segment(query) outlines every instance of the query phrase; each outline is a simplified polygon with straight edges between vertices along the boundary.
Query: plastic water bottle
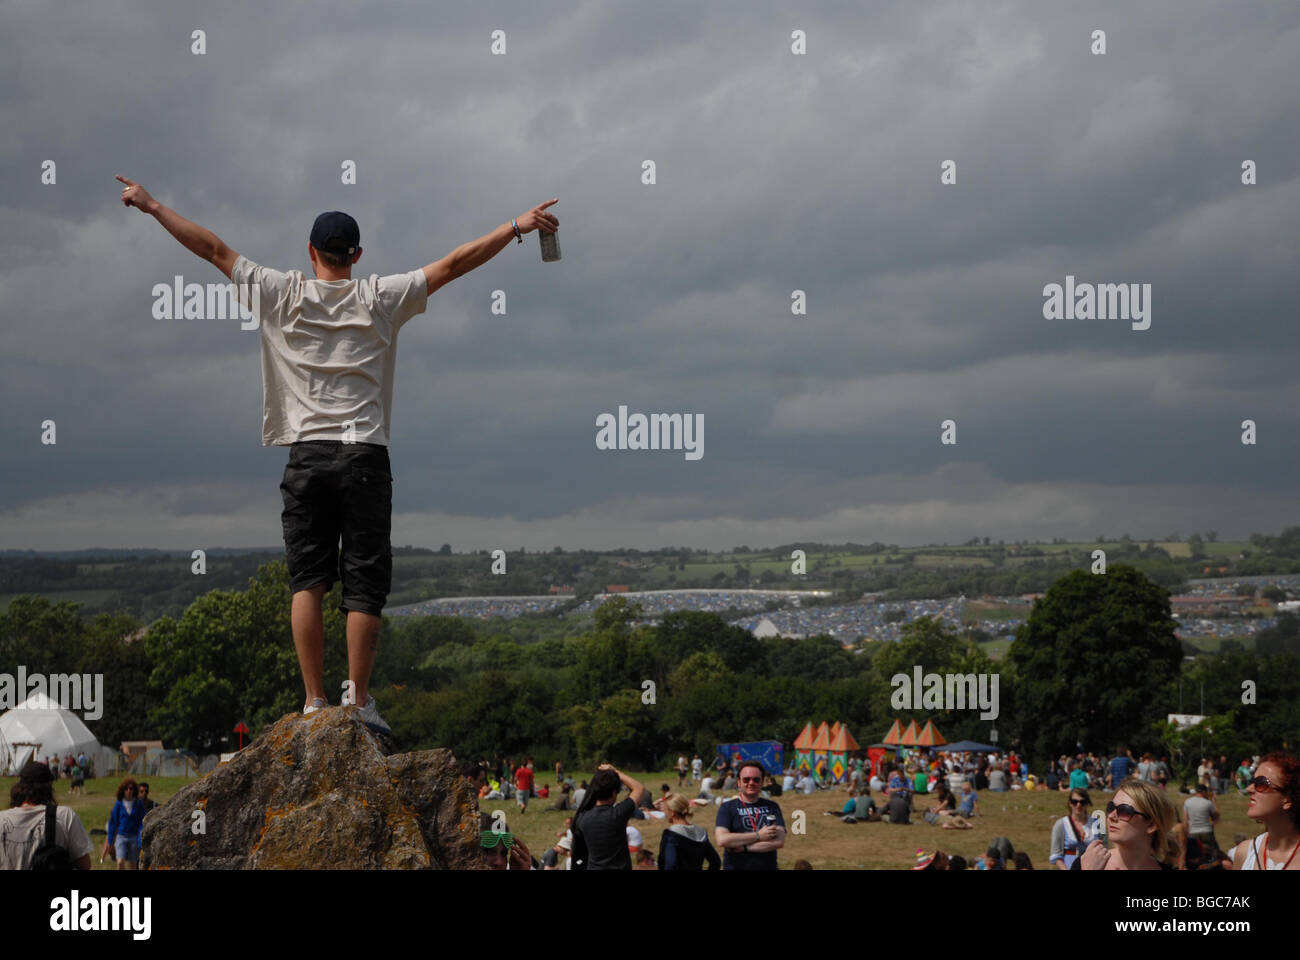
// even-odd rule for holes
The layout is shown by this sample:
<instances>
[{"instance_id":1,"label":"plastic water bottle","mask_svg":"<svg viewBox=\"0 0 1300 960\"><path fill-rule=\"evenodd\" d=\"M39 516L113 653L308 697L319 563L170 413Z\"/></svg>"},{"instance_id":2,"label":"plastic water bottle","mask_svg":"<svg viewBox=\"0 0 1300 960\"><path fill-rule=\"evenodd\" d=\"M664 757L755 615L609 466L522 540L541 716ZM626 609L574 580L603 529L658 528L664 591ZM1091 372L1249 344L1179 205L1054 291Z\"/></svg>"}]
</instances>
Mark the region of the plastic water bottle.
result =
<instances>
[{"instance_id":1,"label":"plastic water bottle","mask_svg":"<svg viewBox=\"0 0 1300 960\"><path fill-rule=\"evenodd\" d=\"M560 261L561 255L558 240L558 233L539 229L539 240L541 251L542 262Z\"/></svg>"}]
</instances>

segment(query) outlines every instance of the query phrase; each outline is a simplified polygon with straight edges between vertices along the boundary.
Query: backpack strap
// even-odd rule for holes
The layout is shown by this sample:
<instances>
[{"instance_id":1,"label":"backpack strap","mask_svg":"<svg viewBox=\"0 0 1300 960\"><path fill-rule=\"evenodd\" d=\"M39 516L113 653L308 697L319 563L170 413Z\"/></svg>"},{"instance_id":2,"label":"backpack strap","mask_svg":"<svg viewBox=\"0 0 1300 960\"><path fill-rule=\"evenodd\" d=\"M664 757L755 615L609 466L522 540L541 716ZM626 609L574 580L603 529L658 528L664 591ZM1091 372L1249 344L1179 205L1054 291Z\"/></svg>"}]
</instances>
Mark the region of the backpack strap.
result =
<instances>
[{"instance_id":1,"label":"backpack strap","mask_svg":"<svg viewBox=\"0 0 1300 960\"><path fill-rule=\"evenodd\" d=\"M45 813L45 844L49 846L54 846L56 837L56 809L55 804L51 803L46 806Z\"/></svg>"}]
</instances>

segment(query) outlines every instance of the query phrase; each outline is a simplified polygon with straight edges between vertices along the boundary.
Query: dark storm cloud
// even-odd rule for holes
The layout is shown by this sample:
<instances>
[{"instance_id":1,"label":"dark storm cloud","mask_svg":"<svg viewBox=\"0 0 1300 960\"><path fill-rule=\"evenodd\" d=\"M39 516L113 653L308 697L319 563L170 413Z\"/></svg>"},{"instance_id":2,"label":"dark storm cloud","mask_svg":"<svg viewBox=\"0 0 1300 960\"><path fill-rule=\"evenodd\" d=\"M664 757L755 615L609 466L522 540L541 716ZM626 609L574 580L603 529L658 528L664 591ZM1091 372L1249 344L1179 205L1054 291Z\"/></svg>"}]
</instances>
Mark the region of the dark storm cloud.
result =
<instances>
[{"instance_id":1,"label":"dark storm cloud","mask_svg":"<svg viewBox=\"0 0 1300 960\"><path fill-rule=\"evenodd\" d=\"M1293 5L1168 2L1135 4L742 4L272 4L7 5L0 55L4 233L0 241L0 316L5 317L3 547L277 543L281 450L261 449L258 339L233 323L153 320L154 283L222 279L147 218L117 202L119 171L264 265L307 271L306 234L318 211L341 207L358 217L365 251L358 273L409 271L555 195L564 261L541 264L534 237L442 290L401 334L393 419L395 542L518 547L765 543L802 539L914 542L1215 528L1225 538L1290 523L1297 434L1293 276L1297 262L1300 14ZM595 417L622 404L634 411L704 413L705 459L595 450ZM1152 283L1153 322L1043 320L1042 287L1070 274L1082 281ZM1238 442L1244 418L1259 421L1259 446ZM939 445L939 422L958 421L958 445ZM1241 160L1259 163L1259 186L1240 185ZM44 419L58 422L58 446L37 443ZM808 56L789 54L793 29L808 32ZM488 55L494 29L507 31L508 55ZM940 162L957 162L957 186L939 185ZM1107 56L1088 52L1094 28L1107 30ZM207 55L190 54L192 29L207 30ZM38 182L45 159L58 162L58 186ZM341 161L358 163L357 185L339 184ZM790 315L794 289L807 292L808 316ZM508 294L507 316L488 311L496 289ZM639 183L645 159L657 162L657 185Z\"/></svg>"}]
</instances>

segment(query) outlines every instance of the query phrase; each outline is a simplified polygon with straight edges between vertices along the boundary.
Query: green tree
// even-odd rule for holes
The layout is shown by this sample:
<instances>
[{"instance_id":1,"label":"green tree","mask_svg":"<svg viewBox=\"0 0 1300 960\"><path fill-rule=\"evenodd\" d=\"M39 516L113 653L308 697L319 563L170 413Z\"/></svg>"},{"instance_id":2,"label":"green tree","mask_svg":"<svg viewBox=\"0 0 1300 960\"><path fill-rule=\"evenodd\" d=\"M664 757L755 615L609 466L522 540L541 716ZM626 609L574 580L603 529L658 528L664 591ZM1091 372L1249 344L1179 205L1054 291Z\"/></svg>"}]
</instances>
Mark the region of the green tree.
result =
<instances>
[{"instance_id":1,"label":"green tree","mask_svg":"<svg viewBox=\"0 0 1300 960\"><path fill-rule=\"evenodd\" d=\"M656 712L662 710L657 704L643 704L640 690L621 690L595 705L577 704L567 711L570 735L580 760L592 763L607 762L645 770L652 765L667 741L658 726Z\"/></svg>"},{"instance_id":2,"label":"green tree","mask_svg":"<svg viewBox=\"0 0 1300 960\"><path fill-rule=\"evenodd\" d=\"M128 615L102 613L93 618L88 628L83 657L78 672L102 675L104 679L102 715L98 720L85 722L100 744L115 746L125 740L157 738L157 733L148 722L148 712L152 702L148 682L152 668L143 641L130 639L141 625Z\"/></svg>"},{"instance_id":3,"label":"green tree","mask_svg":"<svg viewBox=\"0 0 1300 960\"><path fill-rule=\"evenodd\" d=\"M18 665L25 666L29 674L75 673L82 659L86 638L86 628L80 614L81 605L68 601L53 602L43 597L21 595L14 598L0 619L0 668L13 673Z\"/></svg>"},{"instance_id":4,"label":"green tree","mask_svg":"<svg viewBox=\"0 0 1300 960\"><path fill-rule=\"evenodd\" d=\"M1278 616L1276 625L1262 630L1256 635L1255 651L1258 655L1267 657L1277 653L1300 653L1300 619L1290 612L1284 612Z\"/></svg>"},{"instance_id":5,"label":"green tree","mask_svg":"<svg viewBox=\"0 0 1300 960\"><path fill-rule=\"evenodd\" d=\"M262 565L245 592L214 590L192 602L178 621L165 617L151 625L144 647L154 667L149 682L156 704L149 712L149 721L168 746L187 747L203 752L215 751L237 722L244 721L255 734L285 714L300 709L303 697L302 680L292 639L288 574L284 560ZM325 659L326 677L341 682L346 676L345 622L338 609L340 589L338 584L324 599Z\"/></svg>"},{"instance_id":6,"label":"green tree","mask_svg":"<svg viewBox=\"0 0 1300 960\"><path fill-rule=\"evenodd\" d=\"M920 666L923 674L994 674L994 664L985 653L935 617L923 616L903 626L898 644L881 644L872 659L873 679L871 701L871 716L884 718L901 714L906 719L932 719L948 740L986 737L988 721L979 721L979 708L970 704L963 710L928 711L914 705L911 711L895 710L891 703L895 689L893 678L900 673L912 681L915 667ZM1003 685L999 676L999 699L1004 698ZM913 698L919 698L922 691L912 690Z\"/></svg>"},{"instance_id":7,"label":"green tree","mask_svg":"<svg viewBox=\"0 0 1300 960\"><path fill-rule=\"evenodd\" d=\"M1089 749L1110 750L1117 744L1152 738L1152 724L1168 711L1168 690L1178 674L1183 652L1174 632L1168 592L1131 566L1111 565L1105 575L1075 571L1057 581L1038 601L1010 647L1007 659L1015 675L1016 720L1033 757L1040 760L1074 749L1076 741Z\"/></svg>"}]
</instances>

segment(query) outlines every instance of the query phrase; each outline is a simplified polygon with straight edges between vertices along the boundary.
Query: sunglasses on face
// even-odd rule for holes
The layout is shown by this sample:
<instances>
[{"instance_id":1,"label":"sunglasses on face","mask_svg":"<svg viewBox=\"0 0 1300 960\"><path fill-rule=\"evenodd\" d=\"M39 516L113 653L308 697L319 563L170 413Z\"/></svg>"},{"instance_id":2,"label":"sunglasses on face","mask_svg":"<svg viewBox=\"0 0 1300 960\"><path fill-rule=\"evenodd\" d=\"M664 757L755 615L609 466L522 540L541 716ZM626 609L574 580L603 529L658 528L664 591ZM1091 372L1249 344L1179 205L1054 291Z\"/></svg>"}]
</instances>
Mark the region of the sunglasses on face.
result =
<instances>
[{"instance_id":1,"label":"sunglasses on face","mask_svg":"<svg viewBox=\"0 0 1300 960\"><path fill-rule=\"evenodd\" d=\"M1120 820L1126 822L1131 820L1135 815L1146 817L1148 816L1129 804L1121 804L1117 805L1112 801L1107 803L1106 810L1108 817L1111 813L1115 813Z\"/></svg>"},{"instance_id":2,"label":"sunglasses on face","mask_svg":"<svg viewBox=\"0 0 1300 960\"><path fill-rule=\"evenodd\" d=\"M1272 783L1267 777L1261 776L1257 776L1249 781L1248 786L1253 786L1257 792L1268 792L1277 789L1278 785Z\"/></svg>"},{"instance_id":3,"label":"sunglasses on face","mask_svg":"<svg viewBox=\"0 0 1300 960\"><path fill-rule=\"evenodd\" d=\"M758 777L742 777L740 779L742 783L761 783L762 778Z\"/></svg>"},{"instance_id":4,"label":"sunglasses on face","mask_svg":"<svg viewBox=\"0 0 1300 960\"><path fill-rule=\"evenodd\" d=\"M1073 797L1069 799L1069 805L1078 805L1087 806L1089 802L1081 798L1075 798Z\"/></svg>"},{"instance_id":5,"label":"sunglasses on face","mask_svg":"<svg viewBox=\"0 0 1300 960\"><path fill-rule=\"evenodd\" d=\"M508 849L512 847L514 842L513 834L507 833L483 832L481 835L481 847L485 849L490 849L496 846L500 843Z\"/></svg>"}]
</instances>

